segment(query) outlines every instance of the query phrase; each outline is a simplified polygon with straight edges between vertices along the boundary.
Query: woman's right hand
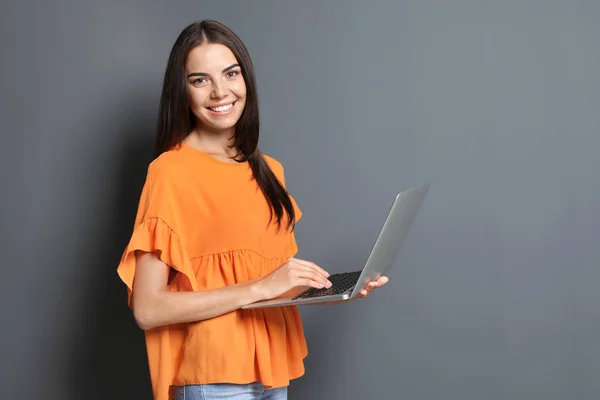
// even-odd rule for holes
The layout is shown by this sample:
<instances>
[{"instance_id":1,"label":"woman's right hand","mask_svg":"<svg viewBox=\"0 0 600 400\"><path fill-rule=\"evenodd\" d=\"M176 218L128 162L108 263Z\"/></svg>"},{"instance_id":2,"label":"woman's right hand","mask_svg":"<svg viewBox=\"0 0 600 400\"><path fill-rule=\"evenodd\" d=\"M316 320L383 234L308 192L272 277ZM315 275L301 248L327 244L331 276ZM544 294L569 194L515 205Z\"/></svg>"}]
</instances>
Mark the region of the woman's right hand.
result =
<instances>
[{"instance_id":1,"label":"woman's right hand","mask_svg":"<svg viewBox=\"0 0 600 400\"><path fill-rule=\"evenodd\" d=\"M265 299L271 299L279 296L293 289L301 287L322 289L331 287L331 282L327 279L330 274L317 265L309 261L294 258L290 258L283 264L275 270L258 281Z\"/></svg>"}]
</instances>

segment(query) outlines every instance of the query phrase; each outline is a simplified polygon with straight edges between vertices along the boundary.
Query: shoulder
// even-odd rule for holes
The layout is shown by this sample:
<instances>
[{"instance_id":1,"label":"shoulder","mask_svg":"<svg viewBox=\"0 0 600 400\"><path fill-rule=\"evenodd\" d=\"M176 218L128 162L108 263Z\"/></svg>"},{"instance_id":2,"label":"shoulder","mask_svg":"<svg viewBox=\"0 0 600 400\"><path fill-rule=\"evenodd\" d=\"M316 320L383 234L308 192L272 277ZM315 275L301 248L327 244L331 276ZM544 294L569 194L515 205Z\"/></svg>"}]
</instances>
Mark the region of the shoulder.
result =
<instances>
[{"instance_id":1,"label":"shoulder","mask_svg":"<svg viewBox=\"0 0 600 400\"><path fill-rule=\"evenodd\" d=\"M153 197L168 195L172 196L179 195L186 192L192 178L189 165L184 155L177 150L171 150L163 153L150 162L147 169L146 178L146 184Z\"/></svg>"},{"instance_id":2,"label":"shoulder","mask_svg":"<svg viewBox=\"0 0 600 400\"><path fill-rule=\"evenodd\" d=\"M187 169L186 166L185 159L180 151L181 150L173 149L175 150L170 150L163 153L156 158L149 164L148 171L148 176L150 180L169 181L175 180L179 177L181 177L183 172Z\"/></svg>"},{"instance_id":3,"label":"shoulder","mask_svg":"<svg viewBox=\"0 0 600 400\"><path fill-rule=\"evenodd\" d=\"M144 200L147 204L148 210L146 214L149 217L159 217L165 221L173 229L175 229L177 216L189 209L187 198L190 186L190 174L184 159L179 156L176 151L169 151L163 153L154 159L148 166L145 187L146 187Z\"/></svg>"}]
</instances>

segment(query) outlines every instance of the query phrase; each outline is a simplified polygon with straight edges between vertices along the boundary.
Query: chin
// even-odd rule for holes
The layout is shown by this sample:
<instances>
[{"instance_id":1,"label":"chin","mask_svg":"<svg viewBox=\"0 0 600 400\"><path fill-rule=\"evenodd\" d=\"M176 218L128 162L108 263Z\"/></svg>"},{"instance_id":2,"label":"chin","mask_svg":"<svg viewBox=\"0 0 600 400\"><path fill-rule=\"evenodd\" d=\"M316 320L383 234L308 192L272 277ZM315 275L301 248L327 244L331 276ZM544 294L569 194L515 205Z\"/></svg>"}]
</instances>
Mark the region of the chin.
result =
<instances>
[{"instance_id":1,"label":"chin","mask_svg":"<svg viewBox=\"0 0 600 400\"><path fill-rule=\"evenodd\" d=\"M223 130L227 130L235 127L235 126L239 120L239 117L233 117L226 120L223 119L215 121L214 119L208 118L204 118L200 120L201 126L204 126L212 130L218 131Z\"/></svg>"}]
</instances>

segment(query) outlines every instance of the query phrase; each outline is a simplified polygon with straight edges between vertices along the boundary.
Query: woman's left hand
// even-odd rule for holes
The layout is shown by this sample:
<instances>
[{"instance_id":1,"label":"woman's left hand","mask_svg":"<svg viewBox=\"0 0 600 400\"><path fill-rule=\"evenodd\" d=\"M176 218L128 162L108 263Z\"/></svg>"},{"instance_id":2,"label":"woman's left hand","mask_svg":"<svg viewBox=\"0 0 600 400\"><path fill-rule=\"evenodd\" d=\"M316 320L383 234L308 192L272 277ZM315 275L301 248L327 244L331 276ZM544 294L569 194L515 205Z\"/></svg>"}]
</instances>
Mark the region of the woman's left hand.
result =
<instances>
[{"instance_id":1,"label":"woman's left hand","mask_svg":"<svg viewBox=\"0 0 600 400\"><path fill-rule=\"evenodd\" d=\"M364 289L360 292L358 296L354 297L352 300L358 299L362 299L366 298L375 290L381 287L386 284L389 280L387 277L383 276L376 281L372 281L367 284ZM349 300L341 300L339 301L328 302L318 303L314 304L321 305L336 305L345 303Z\"/></svg>"},{"instance_id":2,"label":"woman's left hand","mask_svg":"<svg viewBox=\"0 0 600 400\"><path fill-rule=\"evenodd\" d=\"M373 281L369 282L356 298L366 298L375 290L385 285L389 280L387 277L383 276L376 280L378 281Z\"/></svg>"}]
</instances>

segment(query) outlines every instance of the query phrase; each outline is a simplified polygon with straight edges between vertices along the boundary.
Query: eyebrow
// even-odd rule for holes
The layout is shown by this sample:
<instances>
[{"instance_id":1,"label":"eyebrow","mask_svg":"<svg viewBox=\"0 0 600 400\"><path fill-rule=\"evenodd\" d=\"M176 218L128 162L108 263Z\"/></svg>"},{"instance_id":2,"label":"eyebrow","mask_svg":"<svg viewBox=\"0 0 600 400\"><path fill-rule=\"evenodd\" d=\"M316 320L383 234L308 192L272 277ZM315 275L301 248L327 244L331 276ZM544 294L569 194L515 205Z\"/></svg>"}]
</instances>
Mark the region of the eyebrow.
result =
<instances>
[{"instance_id":1,"label":"eyebrow","mask_svg":"<svg viewBox=\"0 0 600 400\"><path fill-rule=\"evenodd\" d=\"M205 76L209 76L209 74L200 72L193 72L195 73L190 73L188 76L188 78L196 76L200 76L204 77ZM236 67L239 67L239 64L233 64L223 69L222 72L224 73Z\"/></svg>"}]
</instances>

